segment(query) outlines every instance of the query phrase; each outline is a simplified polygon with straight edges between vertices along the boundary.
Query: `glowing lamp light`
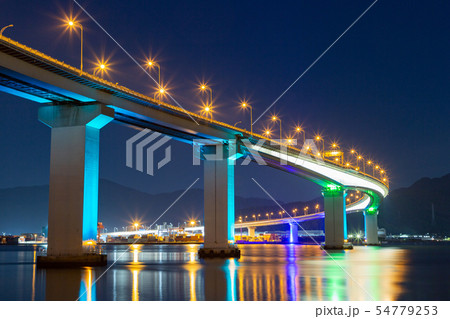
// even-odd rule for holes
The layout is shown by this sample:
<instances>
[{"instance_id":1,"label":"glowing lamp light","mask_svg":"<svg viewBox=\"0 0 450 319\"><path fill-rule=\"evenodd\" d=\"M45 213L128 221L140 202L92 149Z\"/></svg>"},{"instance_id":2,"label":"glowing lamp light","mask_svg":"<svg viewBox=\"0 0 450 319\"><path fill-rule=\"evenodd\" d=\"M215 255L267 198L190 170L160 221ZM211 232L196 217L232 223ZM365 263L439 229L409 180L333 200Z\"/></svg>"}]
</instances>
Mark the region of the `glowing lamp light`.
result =
<instances>
[{"instance_id":1,"label":"glowing lamp light","mask_svg":"<svg viewBox=\"0 0 450 319\"><path fill-rule=\"evenodd\" d=\"M74 22L73 21L69 21L68 24L69 26L73 26L74 24Z\"/></svg>"},{"instance_id":2,"label":"glowing lamp light","mask_svg":"<svg viewBox=\"0 0 450 319\"><path fill-rule=\"evenodd\" d=\"M339 190L340 188L340 186L332 184L329 184L325 187L329 190Z\"/></svg>"},{"instance_id":3,"label":"glowing lamp light","mask_svg":"<svg viewBox=\"0 0 450 319\"><path fill-rule=\"evenodd\" d=\"M210 112L211 108L210 110L210 107L207 106L204 108L205 112Z\"/></svg>"},{"instance_id":4,"label":"glowing lamp light","mask_svg":"<svg viewBox=\"0 0 450 319\"><path fill-rule=\"evenodd\" d=\"M100 64L100 68L103 69L107 68L106 67L105 64Z\"/></svg>"},{"instance_id":5,"label":"glowing lamp light","mask_svg":"<svg viewBox=\"0 0 450 319\"><path fill-rule=\"evenodd\" d=\"M159 91L159 93L164 94L165 93L165 89L164 88L160 88Z\"/></svg>"}]
</instances>

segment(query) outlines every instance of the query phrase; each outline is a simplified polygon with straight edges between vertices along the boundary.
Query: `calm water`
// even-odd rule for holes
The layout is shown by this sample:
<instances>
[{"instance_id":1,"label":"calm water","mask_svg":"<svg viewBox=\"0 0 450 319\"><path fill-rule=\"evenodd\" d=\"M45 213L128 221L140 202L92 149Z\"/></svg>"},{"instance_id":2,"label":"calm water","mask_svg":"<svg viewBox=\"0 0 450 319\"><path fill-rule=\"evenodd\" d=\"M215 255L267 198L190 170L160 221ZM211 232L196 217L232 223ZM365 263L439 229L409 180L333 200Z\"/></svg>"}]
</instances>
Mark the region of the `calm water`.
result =
<instances>
[{"instance_id":1,"label":"calm water","mask_svg":"<svg viewBox=\"0 0 450 319\"><path fill-rule=\"evenodd\" d=\"M315 246L285 245L241 245L242 257L238 260L197 260L198 245L156 245L148 246L136 245L130 246L107 246L109 262L119 259L104 275L106 268L58 269L35 269L36 247L0 246L0 300L102 300L372 300L450 300L450 246L358 247L351 251L331 253L332 258Z\"/></svg>"}]
</instances>

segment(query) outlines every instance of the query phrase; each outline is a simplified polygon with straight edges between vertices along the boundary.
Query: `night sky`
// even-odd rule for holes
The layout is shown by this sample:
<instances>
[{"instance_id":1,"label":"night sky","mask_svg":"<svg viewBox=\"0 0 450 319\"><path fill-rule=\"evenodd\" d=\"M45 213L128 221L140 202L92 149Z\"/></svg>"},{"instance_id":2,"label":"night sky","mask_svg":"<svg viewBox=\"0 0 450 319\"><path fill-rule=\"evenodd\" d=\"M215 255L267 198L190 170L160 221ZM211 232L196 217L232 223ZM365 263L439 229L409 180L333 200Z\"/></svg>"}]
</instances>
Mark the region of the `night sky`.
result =
<instances>
[{"instance_id":1,"label":"night sky","mask_svg":"<svg viewBox=\"0 0 450 319\"><path fill-rule=\"evenodd\" d=\"M309 137L318 132L348 148L353 147L379 163L388 171L392 188L407 186L421 177L439 177L449 172L450 58L450 36L450 1L395 1L379 0L273 107L253 128L259 132L268 124L268 115L275 113L281 117L285 133L300 122L305 126ZM85 1L79 0L80 4L134 57L143 64L149 55L161 64L163 82L167 83L173 96L187 109L198 112L200 100L196 85L203 79L212 87L216 109L215 119L249 128L249 114L238 110L239 100L246 97L253 107L255 120L373 1ZM110 60L111 68L108 79L150 96L155 91L152 82L72 1L2 0L0 4L0 26L14 24L4 35L74 66L79 67L79 35L65 30L62 19L72 12L85 27L85 70L92 72L95 61L102 57ZM0 188L49 184L50 129L36 120L38 104L0 93ZM184 189L197 178L202 178L194 187L203 188L203 167L192 167L192 150L188 144L172 141L173 161L152 177L125 166L125 141L137 132L113 122L102 130L100 176L131 187L154 193ZM294 176L256 165L236 168L236 193L242 196L267 197L250 178L254 177L280 201L293 201L320 197L318 186Z\"/></svg>"}]
</instances>

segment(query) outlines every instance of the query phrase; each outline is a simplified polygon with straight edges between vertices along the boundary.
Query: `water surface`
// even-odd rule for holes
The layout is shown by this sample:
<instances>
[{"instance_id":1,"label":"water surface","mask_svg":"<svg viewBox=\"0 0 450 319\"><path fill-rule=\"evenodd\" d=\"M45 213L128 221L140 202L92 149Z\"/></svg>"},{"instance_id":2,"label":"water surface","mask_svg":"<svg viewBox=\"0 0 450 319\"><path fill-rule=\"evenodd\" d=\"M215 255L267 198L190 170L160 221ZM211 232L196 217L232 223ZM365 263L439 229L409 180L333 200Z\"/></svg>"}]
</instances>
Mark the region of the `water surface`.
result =
<instances>
[{"instance_id":1,"label":"water surface","mask_svg":"<svg viewBox=\"0 0 450 319\"><path fill-rule=\"evenodd\" d=\"M450 300L450 274L450 245L383 247L357 247L353 250L335 252L328 254L316 246L298 245L241 245L242 257L238 260L199 260L197 256L198 245L122 245L105 247L111 268L104 267L73 269L37 269L35 263L37 246L0 246L0 300L179 300L395 300Z\"/></svg>"}]
</instances>

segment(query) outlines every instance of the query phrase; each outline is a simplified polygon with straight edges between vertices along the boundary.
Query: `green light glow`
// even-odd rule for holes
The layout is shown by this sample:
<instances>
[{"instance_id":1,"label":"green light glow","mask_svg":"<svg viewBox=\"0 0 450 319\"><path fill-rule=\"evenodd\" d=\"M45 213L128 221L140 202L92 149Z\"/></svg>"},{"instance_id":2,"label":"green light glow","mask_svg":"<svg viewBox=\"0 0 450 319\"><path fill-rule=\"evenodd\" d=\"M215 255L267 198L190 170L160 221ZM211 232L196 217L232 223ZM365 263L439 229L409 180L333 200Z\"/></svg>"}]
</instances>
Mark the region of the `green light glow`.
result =
<instances>
[{"instance_id":1,"label":"green light glow","mask_svg":"<svg viewBox=\"0 0 450 319\"><path fill-rule=\"evenodd\" d=\"M332 184L328 184L326 187L327 190L331 190L331 191L335 190L337 191L341 189L341 187L337 185Z\"/></svg>"}]
</instances>

